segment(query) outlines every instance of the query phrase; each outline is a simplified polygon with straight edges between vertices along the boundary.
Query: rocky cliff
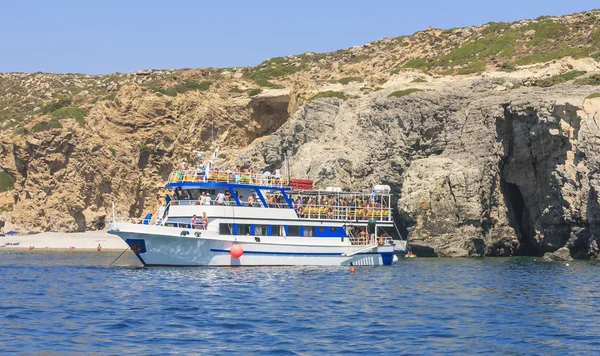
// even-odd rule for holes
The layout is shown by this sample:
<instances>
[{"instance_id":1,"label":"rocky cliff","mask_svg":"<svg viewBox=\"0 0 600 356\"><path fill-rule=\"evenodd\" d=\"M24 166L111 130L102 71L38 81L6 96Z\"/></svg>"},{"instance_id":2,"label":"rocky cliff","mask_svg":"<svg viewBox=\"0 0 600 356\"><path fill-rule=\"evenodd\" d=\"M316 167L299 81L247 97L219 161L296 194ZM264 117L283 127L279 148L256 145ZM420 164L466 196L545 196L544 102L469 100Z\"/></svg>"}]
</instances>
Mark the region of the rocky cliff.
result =
<instances>
[{"instance_id":1,"label":"rocky cliff","mask_svg":"<svg viewBox=\"0 0 600 356\"><path fill-rule=\"evenodd\" d=\"M280 165L288 156L293 176L313 178L319 186L337 185L347 189L368 189L375 184L390 184L396 196L396 216L401 231L419 255L476 256L540 255L566 247L575 258L598 258L598 216L600 108L600 12L596 11L565 16L450 30L429 29L410 36L380 40L362 46L325 54L306 54L269 60L254 68L144 71L106 76L0 73L0 117L3 121L0 142L0 213L10 226L26 231L103 229L114 201L118 216L138 216L155 209L163 192L164 181L176 162L193 157L192 151L216 144L222 148L219 163L222 167L258 165L268 170Z\"/></svg>"}]
</instances>

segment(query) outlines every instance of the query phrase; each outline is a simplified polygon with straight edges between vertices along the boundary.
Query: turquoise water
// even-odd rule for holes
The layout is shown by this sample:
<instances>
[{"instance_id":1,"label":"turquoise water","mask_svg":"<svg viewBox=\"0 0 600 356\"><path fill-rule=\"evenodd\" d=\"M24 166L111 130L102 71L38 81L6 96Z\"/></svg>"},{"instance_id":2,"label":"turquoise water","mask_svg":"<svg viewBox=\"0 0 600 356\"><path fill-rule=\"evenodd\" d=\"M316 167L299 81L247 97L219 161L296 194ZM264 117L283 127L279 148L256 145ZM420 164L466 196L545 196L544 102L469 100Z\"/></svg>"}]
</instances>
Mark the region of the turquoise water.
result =
<instances>
[{"instance_id":1,"label":"turquoise water","mask_svg":"<svg viewBox=\"0 0 600 356\"><path fill-rule=\"evenodd\" d=\"M517 258L477 259L403 259L393 267L359 267L353 275L346 267L258 268L139 268L130 254L115 267L106 267L119 253L40 253L0 251L0 352L20 354L94 353L103 354L225 354L234 351L244 354L429 354L452 353L461 355L479 353L510 354L597 354L600 349L600 264L592 262L546 263Z\"/></svg>"}]
</instances>

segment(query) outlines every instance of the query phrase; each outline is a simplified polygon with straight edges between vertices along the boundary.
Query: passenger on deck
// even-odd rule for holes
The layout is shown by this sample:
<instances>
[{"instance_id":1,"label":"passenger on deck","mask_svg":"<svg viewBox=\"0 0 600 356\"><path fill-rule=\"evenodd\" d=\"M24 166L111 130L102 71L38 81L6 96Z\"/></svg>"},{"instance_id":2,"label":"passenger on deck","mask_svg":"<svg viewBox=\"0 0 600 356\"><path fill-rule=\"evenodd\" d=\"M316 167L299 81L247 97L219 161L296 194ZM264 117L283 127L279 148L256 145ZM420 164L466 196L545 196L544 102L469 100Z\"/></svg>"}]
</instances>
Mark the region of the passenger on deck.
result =
<instances>
[{"instance_id":1,"label":"passenger on deck","mask_svg":"<svg viewBox=\"0 0 600 356\"><path fill-rule=\"evenodd\" d=\"M328 206L327 209L327 216L329 219L333 219L333 214L334 210L333 205L333 201L330 201Z\"/></svg>"},{"instance_id":2,"label":"passenger on deck","mask_svg":"<svg viewBox=\"0 0 600 356\"><path fill-rule=\"evenodd\" d=\"M277 207L275 200L275 199L274 195L271 195L268 199L268 203L269 207L275 208L276 207Z\"/></svg>"},{"instance_id":3,"label":"passenger on deck","mask_svg":"<svg viewBox=\"0 0 600 356\"><path fill-rule=\"evenodd\" d=\"M224 195L223 190L220 190L218 194L216 199L217 201L217 205L223 205L225 200L225 193Z\"/></svg>"},{"instance_id":4,"label":"passenger on deck","mask_svg":"<svg viewBox=\"0 0 600 356\"><path fill-rule=\"evenodd\" d=\"M359 239L359 243L362 244L366 244L366 241L367 235L366 231L365 231L361 229L358 235Z\"/></svg>"},{"instance_id":5,"label":"passenger on deck","mask_svg":"<svg viewBox=\"0 0 600 356\"><path fill-rule=\"evenodd\" d=\"M254 200L254 195L252 195L248 197L248 205L250 206L254 206L255 198Z\"/></svg>"},{"instance_id":6,"label":"passenger on deck","mask_svg":"<svg viewBox=\"0 0 600 356\"><path fill-rule=\"evenodd\" d=\"M167 213L170 207L171 198L169 194L166 194L165 199L165 213Z\"/></svg>"},{"instance_id":7,"label":"passenger on deck","mask_svg":"<svg viewBox=\"0 0 600 356\"><path fill-rule=\"evenodd\" d=\"M368 215L368 209L367 207L363 207L361 210L361 220L366 220Z\"/></svg>"},{"instance_id":8,"label":"passenger on deck","mask_svg":"<svg viewBox=\"0 0 600 356\"><path fill-rule=\"evenodd\" d=\"M239 182L241 178L241 174L240 167L238 166L236 166L234 178L236 183L238 183Z\"/></svg>"},{"instance_id":9,"label":"passenger on deck","mask_svg":"<svg viewBox=\"0 0 600 356\"><path fill-rule=\"evenodd\" d=\"M208 220L208 218L206 212L203 212L202 221L202 228L203 230L207 230Z\"/></svg>"},{"instance_id":10,"label":"passenger on deck","mask_svg":"<svg viewBox=\"0 0 600 356\"><path fill-rule=\"evenodd\" d=\"M242 206L244 205L243 196L244 195L240 195L239 197L239 201Z\"/></svg>"},{"instance_id":11,"label":"passenger on deck","mask_svg":"<svg viewBox=\"0 0 600 356\"><path fill-rule=\"evenodd\" d=\"M211 199L212 201L210 194L211 193L207 193L205 197L204 204L207 205L211 205Z\"/></svg>"},{"instance_id":12,"label":"passenger on deck","mask_svg":"<svg viewBox=\"0 0 600 356\"><path fill-rule=\"evenodd\" d=\"M205 192L203 191L199 197L198 200L201 203L199 204L204 204L206 196L205 197Z\"/></svg>"},{"instance_id":13,"label":"passenger on deck","mask_svg":"<svg viewBox=\"0 0 600 356\"><path fill-rule=\"evenodd\" d=\"M276 184L280 183L281 175L281 171L278 167L276 170L275 168L275 182Z\"/></svg>"},{"instance_id":14,"label":"passenger on deck","mask_svg":"<svg viewBox=\"0 0 600 356\"><path fill-rule=\"evenodd\" d=\"M193 229L195 229L195 226L197 222L197 217L194 213L193 217L192 217L190 222L192 230Z\"/></svg>"},{"instance_id":15,"label":"passenger on deck","mask_svg":"<svg viewBox=\"0 0 600 356\"><path fill-rule=\"evenodd\" d=\"M384 230L378 239L378 244L380 245L384 245L385 243L385 241L389 236Z\"/></svg>"},{"instance_id":16,"label":"passenger on deck","mask_svg":"<svg viewBox=\"0 0 600 356\"><path fill-rule=\"evenodd\" d=\"M302 204L300 203L296 208L296 212L298 216L298 217L303 218L304 216L304 209Z\"/></svg>"}]
</instances>

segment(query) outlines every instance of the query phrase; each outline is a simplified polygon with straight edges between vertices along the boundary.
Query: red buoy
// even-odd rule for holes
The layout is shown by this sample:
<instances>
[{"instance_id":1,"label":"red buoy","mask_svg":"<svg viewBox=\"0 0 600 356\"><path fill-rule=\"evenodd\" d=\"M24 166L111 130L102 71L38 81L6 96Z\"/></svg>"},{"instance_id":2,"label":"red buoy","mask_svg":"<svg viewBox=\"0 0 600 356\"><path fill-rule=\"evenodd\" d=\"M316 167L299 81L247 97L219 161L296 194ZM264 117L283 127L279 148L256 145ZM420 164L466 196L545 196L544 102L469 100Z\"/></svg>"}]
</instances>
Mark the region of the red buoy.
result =
<instances>
[{"instance_id":1,"label":"red buoy","mask_svg":"<svg viewBox=\"0 0 600 356\"><path fill-rule=\"evenodd\" d=\"M233 244L230 249L230 253L233 258L237 258L241 257L243 253L243 249L241 245L237 244Z\"/></svg>"},{"instance_id":2,"label":"red buoy","mask_svg":"<svg viewBox=\"0 0 600 356\"><path fill-rule=\"evenodd\" d=\"M351 267L350 272L352 274L356 273L355 272L355 268L353 267Z\"/></svg>"}]
</instances>

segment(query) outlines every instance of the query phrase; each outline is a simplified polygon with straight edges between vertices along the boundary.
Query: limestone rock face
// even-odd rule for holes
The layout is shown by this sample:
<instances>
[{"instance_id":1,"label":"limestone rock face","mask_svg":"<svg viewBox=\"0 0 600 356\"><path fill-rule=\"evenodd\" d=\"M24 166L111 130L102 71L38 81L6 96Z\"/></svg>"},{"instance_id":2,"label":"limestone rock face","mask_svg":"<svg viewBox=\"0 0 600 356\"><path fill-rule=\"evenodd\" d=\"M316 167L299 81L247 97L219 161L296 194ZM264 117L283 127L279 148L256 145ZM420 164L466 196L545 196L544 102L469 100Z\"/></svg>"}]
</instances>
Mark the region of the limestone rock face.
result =
<instances>
[{"instance_id":1,"label":"limestone rock face","mask_svg":"<svg viewBox=\"0 0 600 356\"><path fill-rule=\"evenodd\" d=\"M375 184L389 184L398 197L396 218L416 254L443 256L505 256L519 254L540 255L566 246L575 257L598 257L599 180L597 99L583 99L591 92L587 87L557 86L550 89L516 89L497 94L482 93L476 88L482 83L471 83L471 87L462 87L413 94L398 99L375 93L368 99L324 99L307 103L275 133L238 154L232 162L240 164L259 164L271 169L284 163L284 158L288 156L293 176L311 178L320 186L339 186L346 189L369 189Z\"/></svg>"},{"instance_id":2,"label":"limestone rock face","mask_svg":"<svg viewBox=\"0 0 600 356\"><path fill-rule=\"evenodd\" d=\"M139 86L127 85L121 87L113 101L100 101L93 106L83 126L72 119L61 120L62 127L39 132L32 130L24 135L5 135L0 138L1 168L15 179L11 211L0 214L9 227L15 227L24 232L55 231L67 232L104 229L114 202L116 215L120 217L139 217L148 212L154 213L165 194L164 183L176 164L182 160L193 161L193 150L206 150L213 143L231 147L245 146L253 140L277 129L287 118L287 95L282 95L272 98L231 100L210 92L191 92L171 97L158 95Z\"/></svg>"}]
</instances>

